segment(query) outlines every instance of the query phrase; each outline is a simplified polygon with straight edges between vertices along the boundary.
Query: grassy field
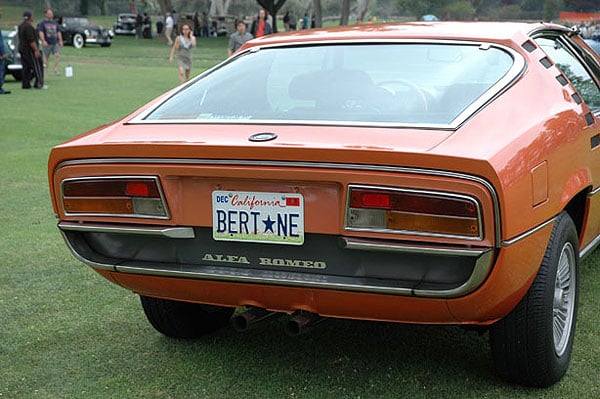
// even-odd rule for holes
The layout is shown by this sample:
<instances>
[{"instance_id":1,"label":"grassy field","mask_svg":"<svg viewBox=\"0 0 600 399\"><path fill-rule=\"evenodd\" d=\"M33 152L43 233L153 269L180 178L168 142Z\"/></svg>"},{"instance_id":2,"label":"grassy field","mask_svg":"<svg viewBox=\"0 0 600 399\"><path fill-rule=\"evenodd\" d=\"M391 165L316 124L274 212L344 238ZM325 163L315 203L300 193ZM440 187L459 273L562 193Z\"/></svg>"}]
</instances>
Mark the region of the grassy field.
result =
<instances>
[{"instance_id":1,"label":"grassy field","mask_svg":"<svg viewBox=\"0 0 600 399\"><path fill-rule=\"evenodd\" d=\"M572 366L563 381L544 391L506 385L494 376L486 335L469 334L456 327L421 326L333 320L320 324L316 331L293 339L284 335L284 319L274 319L243 335L229 328L199 340L171 340L160 335L147 323L136 295L112 285L72 257L59 234L49 200L46 165L49 148L81 132L123 116L178 83L176 67L168 63L168 47L164 42L118 37L111 48L64 49L62 66L73 65L74 77L48 77L49 91L24 91L8 76L5 87L14 93L0 98L0 398L391 398L418 397L471 398L577 398L600 397L600 251L582 263L580 314ZM195 74L225 57L226 38L201 40L194 56Z\"/></svg>"}]
</instances>

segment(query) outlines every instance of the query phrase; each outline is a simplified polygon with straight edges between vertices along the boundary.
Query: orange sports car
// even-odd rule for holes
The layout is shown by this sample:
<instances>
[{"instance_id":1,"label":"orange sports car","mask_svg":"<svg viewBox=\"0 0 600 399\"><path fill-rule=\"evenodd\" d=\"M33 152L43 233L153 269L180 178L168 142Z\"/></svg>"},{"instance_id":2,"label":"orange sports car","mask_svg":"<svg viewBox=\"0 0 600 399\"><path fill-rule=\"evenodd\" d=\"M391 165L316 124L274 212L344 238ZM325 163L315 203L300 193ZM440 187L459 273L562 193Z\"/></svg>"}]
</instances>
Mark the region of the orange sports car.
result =
<instances>
[{"instance_id":1,"label":"orange sports car","mask_svg":"<svg viewBox=\"0 0 600 399\"><path fill-rule=\"evenodd\" d=\"M289 314L288 333L299 335L326 317L469 326L488 329L496 370L508 382L547 387L562 378L570 362L577 315L579 262L600 240L600 60L574 30L556 24L423 22L311 30L264 37L245 44L234 56L113 124L101 127L53 148L49 158L49 185L58 226L73 254L107 279L140 295L145 314L155 329L170 337L196 337L231 323L241 331L273 314Z\"/></svg>"}]
</instances>

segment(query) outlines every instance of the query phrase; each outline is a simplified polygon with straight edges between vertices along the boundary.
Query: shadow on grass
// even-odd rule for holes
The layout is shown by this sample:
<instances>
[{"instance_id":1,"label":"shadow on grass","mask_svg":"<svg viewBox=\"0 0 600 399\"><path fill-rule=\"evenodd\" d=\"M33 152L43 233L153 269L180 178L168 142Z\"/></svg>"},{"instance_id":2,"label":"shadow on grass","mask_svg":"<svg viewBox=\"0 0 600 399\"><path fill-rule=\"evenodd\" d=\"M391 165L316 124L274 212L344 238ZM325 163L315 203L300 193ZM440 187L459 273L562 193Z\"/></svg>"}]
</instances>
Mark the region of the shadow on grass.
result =
<instances>
[{"instance_id":1,"label":"shadow on grass","mask_svg":"<svg viewBox=\"0 0 600 399\"><path fill-rule=\"evenodd\" d=\"M230 397L280 397L284 396L329 397L372 397L422 394L424 390L443 392L466 392L475 388L473 384L487 387L495 381L486 336L482 336L454 327L407 325L330 319L308 334L293 338L284 333L286 317L266 322L255 329L241 334L228 328L198 341L173 340L155 336L156 356L172 356L175 351L182 363L190 365L206 364L219 365L216 369L207 370L199 367L195 378L202 378L208 372L214 379L203 387L215 395L219 386L227 386Z\"/></svg>"}]
</instances>

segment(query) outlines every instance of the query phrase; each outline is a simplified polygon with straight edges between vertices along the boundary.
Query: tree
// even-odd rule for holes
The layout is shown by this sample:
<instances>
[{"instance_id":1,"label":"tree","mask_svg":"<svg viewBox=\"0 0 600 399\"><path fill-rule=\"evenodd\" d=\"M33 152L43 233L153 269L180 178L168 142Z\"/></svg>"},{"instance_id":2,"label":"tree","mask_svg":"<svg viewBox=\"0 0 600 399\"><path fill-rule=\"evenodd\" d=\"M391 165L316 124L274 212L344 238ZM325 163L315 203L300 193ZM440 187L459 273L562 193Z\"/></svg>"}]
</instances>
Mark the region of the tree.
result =
<instances>
[{"instance_id":1,"label":"tree","mask_svg":"<svg viewBox=\"0 0 600 399\"><path fill-rule=\"evenodd\" d=\"M89 1L87 0L80 0L80 11L81 15L88 15L89 9Z\"/></svg>"},{"instance_id":2,"label":"tree","mask_svg":"<svg viewBox=\"0 0 600 399\"><path fill-rule=\"evenodd\" d=\"M158 0L162 16L172 12L173 8L171 1L172 0Z\"/></svg>"},{"instance_id":3,"label":"tree","mask_svg":"<svg viewBox=\"0 0 600 399\"><path fill-rule=\"evenodd\" d=\"M543 7L543 19L547 21L551 21L559 16L559 13L562 5L560 0L544 0Z\"/></svg>"},{"instance_id":4,"label":"tree","mask_svg":"<svg viewBox=\"0 0 600 399\"><path fill-rule=\"evenodd\" d=\"M106 15L106 0L95 0L95 4L98 6L101 15Z\"/></svg>"},{"instance_id":5,"label":"tree","mask_svg":"<svg viewBox=\"0 0 600 399\"><path fill-rule=\"evenodd\" d=\"M273 33L277 33L277 14L281 7L285 4L286 0L257 0L258 4L262 6L268 13L268 14L272 16L273 24Z\"/></svg>"},{"instance_id":6,"label":"tree","mask_svg":"<svg viewBox=\"0 0 600 399\"><path fill-rule=\"evenodd\" d=\"M350 0L342 0L341 11L340 25L348 25L349 23L350 4Z\"/></svg>"},{"instance_id":7,"label":"tree","mask_svg":"<svg viewBox=\"0 0 600 399\"><path fill-rule=\"evenodd\" d=\"M369 3L369 0L357 0L357 10L356 8L357 16L357 20L362 21L364 21L364 18L367 12Z\"/></svg>"},{"instance_id":8,"label":"tree","mask_svg":"<svg viewBox=\"0 0 600 399\"><path fill-rule=\"evenodd\" d=\"M321 0L313 0L313 13L315 21L315 27L318 28L322 27L322 11Z\"/></svg>"},{"instance_id":9,"label":"tree","mask_svg":"<svg viewBox=\"0 0 600 399\"><path fill-rule=\"evenodd\" d=\"M209 3L211 4L209 14L213 16L224 16L228 14L228 12L231 2L231 0L214 0Z\"/></svg>"}]
</instances>

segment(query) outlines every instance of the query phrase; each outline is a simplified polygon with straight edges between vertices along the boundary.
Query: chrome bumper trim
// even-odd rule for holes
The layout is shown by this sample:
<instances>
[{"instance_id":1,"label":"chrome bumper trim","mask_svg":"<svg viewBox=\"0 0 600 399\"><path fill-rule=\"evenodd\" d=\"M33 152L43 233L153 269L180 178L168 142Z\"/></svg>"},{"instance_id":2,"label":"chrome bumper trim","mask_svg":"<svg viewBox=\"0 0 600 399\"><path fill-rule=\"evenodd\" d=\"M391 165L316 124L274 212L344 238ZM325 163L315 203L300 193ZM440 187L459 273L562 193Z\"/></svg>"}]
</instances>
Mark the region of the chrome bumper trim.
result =
<instances>
[{"instance_id":1,"label":"chrome bumper trim","mask_svg":"<svg viewBox=\"0 0 600 399\"><path fill-rule=\"evenodd\" d=\"M172 238L192 238L188 236L194 232L190 227L173 228L148 228L133 226L123 226L117 227L98 225L82 225L64 222L58 225L69 248L77 259L94 268L110 271L142 275L244 283L327 289L370 293L439 298L452 298L466 295L474 290L485 280L491 269L493 262L494 249L458 249L447 247L440 248L414 245L379 243L366 240L342 239L348 250L386 251L427 254L437 256L449 256L477 257L473 271L467 281L460 286L452 289L439 290L389 286L384 282L380 285L369 283L363 283L352 277L310 274L304 273L210 266L201 266L186 264L179 264L168 266L163 264L151 265L145 263L125 262L116 264L91 261L77 251L66 236L66 231L99 232L160 235ZM176 237L167 235L174 233Z\"/></svg>"},{"instance_id":2,"label":"chrome bumper trim","mask_svg":"<svg viewBox=\"0 0 600 399\"><path fill-rule=\"evenodd\" d=\"M151 235L179 239L190 239L195 238L193 227L157 227L133 225L122 225L86 224L67 222L62 222L58 224L59 229L65 231L76 231L91 232L106 233L129 234Z\"/></svg>"},{"instance_id":3,"label":"chrome bumper trim","mask_svg":"<svg viewBox=\"0 0 600 399\"><path fill-rule=\"evenodd\" d=\"M533 228L509 240L502 241L502 247L507 247L516 243L541 230L547 226L554 223L556 219L558 218L554 217Z\"/></svg>"},{"instance_id":4,"label":"chrome bumper trim","mask_svg":"<svg viewBox=\"0 0 600 399\"><path fill-rule=\"evenodd\" d=\"M489 251L489 249L466 249L450 247L438 247L419 245L393 243L389 242L383 243L379 241L375 241L363 239L342 238L345 248L359 250L364 250L390 252L429 254L451 256L455 256L478 257Z\"/></svg>"}]
</instances>

